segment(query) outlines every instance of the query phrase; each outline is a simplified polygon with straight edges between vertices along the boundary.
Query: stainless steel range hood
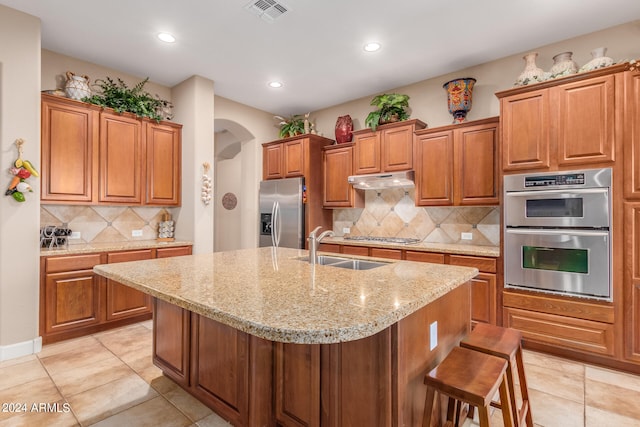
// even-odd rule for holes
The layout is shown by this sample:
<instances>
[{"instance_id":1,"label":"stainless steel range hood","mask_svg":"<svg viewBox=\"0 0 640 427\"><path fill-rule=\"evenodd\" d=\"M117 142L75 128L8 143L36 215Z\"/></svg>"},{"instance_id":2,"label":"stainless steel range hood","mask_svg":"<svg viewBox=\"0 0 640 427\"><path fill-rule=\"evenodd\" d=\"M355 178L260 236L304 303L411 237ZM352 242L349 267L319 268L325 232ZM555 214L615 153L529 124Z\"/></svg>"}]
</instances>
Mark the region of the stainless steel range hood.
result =
<instances>
[{"instance_id":1,"label":"stainless steel range hood","mask_svg":"<svg viewBox=\"0 0 640 427\"><path fill-rule=\"evenodd\" d=\"M409 188L415 186L414 179L414 170L405 171L385 173L348 176L348 182L358 189L373 190L392 188Z\"/></svg>"}]
</instances>

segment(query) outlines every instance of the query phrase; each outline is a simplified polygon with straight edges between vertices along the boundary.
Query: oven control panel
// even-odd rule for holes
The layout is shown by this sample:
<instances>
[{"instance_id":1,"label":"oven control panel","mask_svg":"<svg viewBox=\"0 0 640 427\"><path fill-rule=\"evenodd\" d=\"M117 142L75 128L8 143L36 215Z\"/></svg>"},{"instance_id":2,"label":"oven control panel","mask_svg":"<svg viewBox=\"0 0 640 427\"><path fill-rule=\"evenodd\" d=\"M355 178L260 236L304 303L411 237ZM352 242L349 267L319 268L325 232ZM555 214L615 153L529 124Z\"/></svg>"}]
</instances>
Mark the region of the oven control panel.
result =
<instances>
[{"instance_id":1,"label":"oven control panel","mask_svg":"<svg viewBox=\"0 0 640 427\"><path fill-rule=\"evenodd\" d=\"M569 173L567 174L532 176L527 176L524 180L524 185L526 188L539 187L544 187L570 185L585 185L585 173Z\"/></svg>"}]
</instances>

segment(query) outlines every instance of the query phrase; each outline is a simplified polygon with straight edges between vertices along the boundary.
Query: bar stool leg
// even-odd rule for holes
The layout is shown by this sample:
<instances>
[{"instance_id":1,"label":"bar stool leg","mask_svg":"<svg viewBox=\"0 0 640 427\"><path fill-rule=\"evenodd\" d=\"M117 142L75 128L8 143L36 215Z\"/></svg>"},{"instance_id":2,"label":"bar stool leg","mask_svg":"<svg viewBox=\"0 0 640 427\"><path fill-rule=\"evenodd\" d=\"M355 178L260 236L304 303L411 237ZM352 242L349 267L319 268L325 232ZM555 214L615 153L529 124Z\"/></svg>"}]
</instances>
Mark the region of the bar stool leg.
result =
<instances>
[{"instance_id":1,"label":"bar stool leg","mask_svg":"<svg viewBox=\"0 0 640 427\"><path fill-rule=\"evenodd\" d=\"M423 417L423 422L422 427L431 427L431 420L434 403L435 391L433 387L427 387L427 392L425 400L425 405Z\"/></svg>"},{"instance_id":2,"label":"bar stool leg","mask_svg":"<svg viewBox=\"0 0 640 427\"><path fill-rule=\"evenodd\" d=\"M516 352L516 363L520 385L521 393L522 397L523 405L522 411L526 411L526 425L529 427L534 427L532 416L531 407L528 392L528 387L524 370L524 364L522 350L521 345ZM517 411L517 405L516 408Z\"/></svg>"},{"instance_id":3,"label":"bar stool leg","mask_svg":"<svg viewBox=\"0 0 640 427\"><path fill-rule=\"evenodd\" d=\"M509 385L514 383L509 383L506 373L505 374L502 379L502 383L499 388L500 392L500 399L502 407L508 406L508 410L504 410L502 411L504 426L507 427L514 427L513 408L511 408L511 404L512 400L510 394ZM507 368L506 372L510 370ZM515 419L517 420L517 414Z\"/></svg>"}]
</instances>

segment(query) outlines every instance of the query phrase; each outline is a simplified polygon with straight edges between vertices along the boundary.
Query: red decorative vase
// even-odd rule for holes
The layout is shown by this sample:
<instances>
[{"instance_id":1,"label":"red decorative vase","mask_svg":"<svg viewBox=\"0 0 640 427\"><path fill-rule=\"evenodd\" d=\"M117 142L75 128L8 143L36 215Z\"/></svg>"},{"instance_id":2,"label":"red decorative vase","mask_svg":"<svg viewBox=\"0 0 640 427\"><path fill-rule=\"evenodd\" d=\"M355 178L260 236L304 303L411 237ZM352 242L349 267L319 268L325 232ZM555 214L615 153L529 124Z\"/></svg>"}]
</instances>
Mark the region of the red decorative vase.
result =
<instances>
[{"instance_id":1,"label":"red decorative vase","mask_svg":"<svg viewBox=\"0 0 640 427\"><path fill-rule=\"evenodd\" d=\"M343 143L350 142L352 139L353 123L350 115L346 115L338 117L335 128L335 135L337 143Z\"/></svg>"}]
</instances>

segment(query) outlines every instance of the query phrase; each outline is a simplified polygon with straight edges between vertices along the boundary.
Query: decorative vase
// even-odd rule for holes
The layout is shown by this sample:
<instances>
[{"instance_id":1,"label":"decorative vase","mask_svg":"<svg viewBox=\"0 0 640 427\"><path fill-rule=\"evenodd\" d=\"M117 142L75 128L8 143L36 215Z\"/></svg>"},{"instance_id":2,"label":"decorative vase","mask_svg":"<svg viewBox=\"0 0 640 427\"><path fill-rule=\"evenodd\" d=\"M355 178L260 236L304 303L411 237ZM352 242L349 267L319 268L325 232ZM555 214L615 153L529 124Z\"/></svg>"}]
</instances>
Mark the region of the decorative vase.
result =
<instances>
[{"instance_id":1,"label":"decorative vase","mask_svg":"<svg viewBox=\"0 0 640 427\"><path fill-rule=\"evenodd\" d=\"M584 72L593 70L609 66L614 64L613 59L605 56L607 49L606 47L600 47L591 51L592 59L579 70L580 72Z\"/></svg>"},{"instance_id":2,"label":"decorative vase","mask_svg":"<svg viewBox=\"0 0 640 427\"><path fill-rule=\"evenodd\" d=\"M516 81L516 86L526 85L530 83L540 82L545 80L545 74L543 70L536 65L536 59L538 55L538 52L531 52L522 57L525 61L525 67L522 73L518 77Z\"/></svg>"},{"instance_id":3,"label":"decorative vase","mask_svg":"<svg viewBox=\"0 0 640 427\"><path fill-rule=\"evenodd\" d=\"M335 135L337 144L349 142L352 140L353 123L350 115L346 115L338 117L335 127Z\"/></svg>"},{"instance_id":4,"label":"decorative vase","mask_svg":"<svg viewBox=\"0 0 640 427\"><path fill-rule=\"evenodd\" d=\"M576 63L572 59L572 52L563 52L554 56L553 59L554 63L552 67L549 72L551 77L555 77L567 75L576 73L578 71L578 67Z\"/></svg>"},{"instance_id":5,"label":"decorative vase","mask_svg":"<svg viewBox=\"0 0 640 427\"><path fill-rule=\"evenodd\" d=\"M90 80L88 76L79 76L70 71L66 72L67 80L65 86L65 92L68 97L76 100L80 100L83 98L91 96L91 90L89 86Z\"/></svg>"},{"instance_id":6,"label":"decorative vase","mask_svg":"<svg viewBox=\"0 0 640 427\"><path fill-rule=\"evenodd\" d=\"M466 121L466 115L472 106L472 89L477 79L471 78L460 78L449 81L442 86L447 92L448 110L454 116L453 124L462 123Z\"/></svg>"}]
</instances>

